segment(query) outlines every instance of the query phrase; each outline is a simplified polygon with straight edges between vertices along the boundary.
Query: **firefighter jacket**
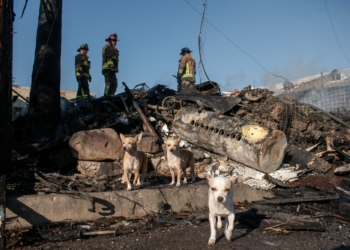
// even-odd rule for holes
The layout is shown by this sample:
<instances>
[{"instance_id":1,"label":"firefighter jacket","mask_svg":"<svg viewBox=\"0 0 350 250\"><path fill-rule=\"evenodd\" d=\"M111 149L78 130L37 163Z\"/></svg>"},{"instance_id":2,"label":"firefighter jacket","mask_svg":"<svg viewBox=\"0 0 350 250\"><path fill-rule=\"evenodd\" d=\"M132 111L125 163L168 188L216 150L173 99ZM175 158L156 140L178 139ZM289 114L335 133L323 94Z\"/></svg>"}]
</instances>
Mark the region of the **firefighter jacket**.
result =
<instances>
[{"instance_id":1,"label":"firefighter jacket","mask_svg":"<svg viewBox=\"0 0 350 250\"><path fill-rule=\"evenodd\" d=\"M92 78L91 77L89 72L91 63L88 59L89 57L86 55L80 54L80 53L76 55L75 60L75 70L77 79L81 78L81 76L85 77L88 79Z\"/></svg>"},{"instance_id":2,"label":"firefighter jacket","mask_svg":"<svg viewBox=\"0 0 350 250\"><path fill-rule=\"evenodd\" d=\"M180 60L178 72L178 77L182 80L187 80L193 82L195 82L196 67L196 63L193 57L189 54L184 54Z\"/></svg>"},{"instance_id":3,"label":"firefighter jacket","mask_svg":"<svg viewBox=\"0 0 350 250\"><path fill-rule=\"evenodd\" d=\"M103 74L109 71L119 72L118 66L119 60L119 51L114 47L110 44L108 43L103 47L102 52L103 61L102 64L102 74Z\"/></svg>"}]
</instances>

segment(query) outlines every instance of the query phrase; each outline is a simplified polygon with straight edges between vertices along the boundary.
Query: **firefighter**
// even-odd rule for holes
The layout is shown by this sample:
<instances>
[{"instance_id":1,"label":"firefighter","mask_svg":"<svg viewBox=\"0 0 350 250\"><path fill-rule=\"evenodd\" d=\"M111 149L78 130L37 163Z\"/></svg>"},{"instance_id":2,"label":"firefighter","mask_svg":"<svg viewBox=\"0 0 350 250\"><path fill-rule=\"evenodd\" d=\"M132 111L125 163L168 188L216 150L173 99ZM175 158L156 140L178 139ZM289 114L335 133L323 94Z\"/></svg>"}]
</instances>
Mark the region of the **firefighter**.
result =
<instances>
[{"instance_id":1,"label":"firefighter","mask_svg":"<svg viewBox=\"0 0 350 250\"><path fill-rule=\"evenodd\" d=\"M103 47L102 52L102 56L103 60L102 65L102 74L104 75L105 79L105 89L104 94L105 96L110 95L114 95L117 89L118 85L118 83L116 75L119 71L118 67L119 59L119 52L116 47L117 41L119 41L116 34L112 34L106 39L105 39L108 43Z\"/></svg>"},{"instance_id":2,"label":"firefighter","mask_svg":"<svg viewBox=\"0 0 350 250\"><path fill-rule=\"evenodd\" d=\"M87 44L83 44L76 50L80 53L75 56L75 68L76 78L78 82L78 89L76 97L78 99L84 98L88 98L90 95L89 85L88 81L91 82L91 76L89 72L91 63L88 59L87 53L89 49Z\"/></svg>"},{"instance_id":3,"label":"firefighter","mask_svg":"<svg viewBox=\"0 0 350 250\"><path fill-rule=\"evenodd\" d=\"M196 63L194 59L191 55L190 53L192 52L189 48L185 47L181 49L181 51L180 55L182 55L182 57L179 61L179 66L177 75L178 83L178 91L184 91L190 87L194 87L196 70Z\"/></svg>"}]
</instances>

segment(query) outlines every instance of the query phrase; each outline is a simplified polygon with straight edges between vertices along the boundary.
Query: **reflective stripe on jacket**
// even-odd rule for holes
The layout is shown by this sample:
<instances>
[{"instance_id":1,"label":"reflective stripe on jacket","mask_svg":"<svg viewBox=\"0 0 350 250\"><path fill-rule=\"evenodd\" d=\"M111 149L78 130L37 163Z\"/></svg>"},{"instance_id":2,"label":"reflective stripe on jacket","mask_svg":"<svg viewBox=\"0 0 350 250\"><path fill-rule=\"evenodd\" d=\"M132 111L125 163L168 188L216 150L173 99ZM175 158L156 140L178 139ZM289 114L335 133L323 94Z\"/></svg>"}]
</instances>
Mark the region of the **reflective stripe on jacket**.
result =
<instances>
[{"instance_id":1,"label":"reflective stripe on jacket","mask_svg":"<svg viewBox=\"0 0 350 250\"><path fill-rule=\"evenodd\" d=\"M195 82L196 66L196 64L194 58L189 54L184 54L180 60L178 72L179 77L180 75L181 80L186 80L190 81Z\"/></svg>"},{"instance_id":2,"label":"reflective stripe on jacket","mask_svg":"<svg viewBox=\"0 0 350 250\"><path fill-rule=\"evenodd\" d=\"M110 44L109 43L105 45L102 50L102 59L103 57L102 64L102 73L103 75L106 71L113 70L116 72L118 72L119 55L119 51L114 47Z\"/></svg>"},{"instance_id":3,"label":"reflective stripe on jacket","mask_svg":"<svg viewBox=\"0 0 350 250\"><path fill-rule=\"evenodd\" d=\"M90 62L87 55L79 54L77 54L75 58L75 69L76 77L84 76L88 78L90 77L90 76L89 72L91 63Z\"/></svg>"}]
</instances>

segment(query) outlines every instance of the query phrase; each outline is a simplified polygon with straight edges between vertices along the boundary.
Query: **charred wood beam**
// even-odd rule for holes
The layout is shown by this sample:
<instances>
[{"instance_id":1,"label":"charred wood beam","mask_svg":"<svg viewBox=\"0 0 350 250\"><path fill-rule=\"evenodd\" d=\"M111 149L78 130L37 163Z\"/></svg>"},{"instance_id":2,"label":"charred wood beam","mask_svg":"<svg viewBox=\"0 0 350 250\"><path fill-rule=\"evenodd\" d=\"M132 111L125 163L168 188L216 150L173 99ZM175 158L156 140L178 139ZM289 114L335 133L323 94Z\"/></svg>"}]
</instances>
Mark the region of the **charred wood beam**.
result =
<instances>
[{"instance_id":1,"label":"charred wood beam","mask_svg":"<svg viewBox=\"0 0 350 250\"><path fill-rule=\"evenodd\" d=\"M124 107L127 114L131 113L130 112L127 106L123 96L121 94L120 97L122 101Z\"/></svg>"},{"instance_id":2,"label":"charred wood beam","mask_svg":"<svg viewBox=\"0 0 350 250\"><path fill-rule=\"evenodd\" d=\"M324 211L314 206L306 204L303 204L304 207L312 209L317 211L320 212L324 213L323 215L313 216L313 218L318 217L323 217L328 216L337 218L345 221L350 222L350 220L338 214L330 213Z\"/></svg>"},{"instance_id":3,"label":"charred wood beam","mask_svg":"<svg viewBox=\"0 0 350 250\"><path fill-rule=\"evenodd\" d=\"M326 231L326 229L322 223L318 221L307 221L299 220L295 219L290 221L265 228L264 231L273 231L277 232L288 233L293 230L294 231L317 231L322 232Z\"/></svg>"},{"instance_id":4,"label":"charred wood beam","mask_svg":"<svg viewBox=\"0 0 350 250\"><path fill-rule=\"evenodd\" d=\"M302 197L283 199L276 199L266 200L258 202L260 204L276 204L274 205L281 204L279 205L295 203L314 202L319 202L324 201L337 200L339 199L339 195L337 194L335 195L329 196L325 196L307 197Z\"/></svg>"},{"instance_id":5,"label":"charred wood beam","mask_svg":"<svg viewBox=\"0 0 350 250\"><path fill-rule=\"evenodd\" d=\"M134 101L133 95L128 87L125 82L122 82L122 83L125 87L125 91L131 99L133 103L133 105L139 114L146 128L147 132L151 134L151 135L157 137L159 141L160 139L157 134L154 130L152 126L149 122L147 118L138 104L135 100Z\"/></svg>"}]
</instances>

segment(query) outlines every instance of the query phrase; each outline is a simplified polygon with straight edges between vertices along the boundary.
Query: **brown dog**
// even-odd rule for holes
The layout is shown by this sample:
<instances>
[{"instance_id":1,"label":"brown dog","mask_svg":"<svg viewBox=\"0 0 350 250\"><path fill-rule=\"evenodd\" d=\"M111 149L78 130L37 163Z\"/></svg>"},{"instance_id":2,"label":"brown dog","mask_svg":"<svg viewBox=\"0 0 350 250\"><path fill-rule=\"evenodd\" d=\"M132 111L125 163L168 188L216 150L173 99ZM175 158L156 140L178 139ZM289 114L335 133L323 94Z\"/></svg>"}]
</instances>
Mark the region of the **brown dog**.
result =
<instances>
[{"instance_id":1,"label":"brown dog","mask_svg":"<svg viewBox=\"0 0 350 250\"><path fill-rule=\"evenodd\" d=\"M130 181L131 174L134 174L134 180L133 182L134 186L142 186L146 174L148 161L146 156L144 152L137 151L137 143L141 142L142 137L142 133L141 133L134 137L126 137L122 134L120 134L121 142L122 140L123 149L125 152L123 160L123 165L124 175L123 177L127 184L127 190L131 190L132 188ZM141 183L140 180L140 170L141 172Z\"/></svg>"},{"instance_id":2,"label":"brown dog","mask_svg":"<svg viewBox=\"0 0 350 250\"><path fill-rule=\"evenodd\" d=\"M196 181L195 180L194 165L195 161L194 160L193 154L191 151L184 149L180 149L179 144L181 140L181 138L173 139L169 139L165 137L165 143L167 150L167 160L172 179L172 182L168 185L174 185L175 181L175 170L177 173L177 182L176 186L180 186L181 176L183 170L185 176L184 179L184 183L187 183L186 172L186 168L190 167L191 171L192 178L192 182Z\"/></svg>"}]
</instances>

